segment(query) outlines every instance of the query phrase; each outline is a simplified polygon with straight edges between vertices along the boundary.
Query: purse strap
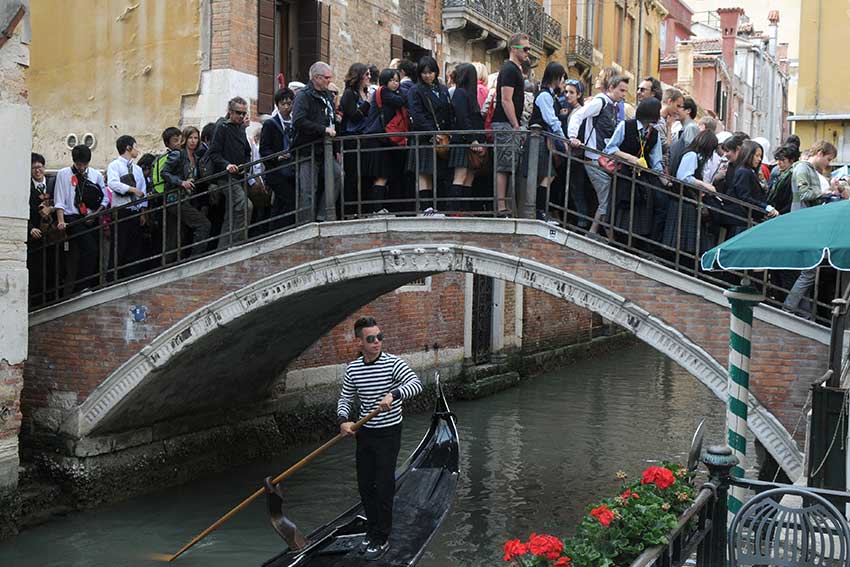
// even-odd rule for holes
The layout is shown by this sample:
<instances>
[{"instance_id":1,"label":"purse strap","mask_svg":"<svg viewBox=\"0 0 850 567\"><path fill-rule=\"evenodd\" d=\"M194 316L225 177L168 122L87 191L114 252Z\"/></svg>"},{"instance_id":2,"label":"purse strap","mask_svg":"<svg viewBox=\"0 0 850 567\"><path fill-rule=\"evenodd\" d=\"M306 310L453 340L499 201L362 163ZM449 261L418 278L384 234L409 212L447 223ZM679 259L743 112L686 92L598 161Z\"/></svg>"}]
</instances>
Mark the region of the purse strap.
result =
<instances>
[{"instance_id":1,"label":"purse strap","mask_svg":"<svg viewBox=\"0 0 850 567\"><path fill-rule=\"evenodd\" d=\"M433 119L434 119L435 125L437 131L441 131L441 129L431 102L428 96L420 91L420 94L428 107Z\"/></svg>"}]
</instances>

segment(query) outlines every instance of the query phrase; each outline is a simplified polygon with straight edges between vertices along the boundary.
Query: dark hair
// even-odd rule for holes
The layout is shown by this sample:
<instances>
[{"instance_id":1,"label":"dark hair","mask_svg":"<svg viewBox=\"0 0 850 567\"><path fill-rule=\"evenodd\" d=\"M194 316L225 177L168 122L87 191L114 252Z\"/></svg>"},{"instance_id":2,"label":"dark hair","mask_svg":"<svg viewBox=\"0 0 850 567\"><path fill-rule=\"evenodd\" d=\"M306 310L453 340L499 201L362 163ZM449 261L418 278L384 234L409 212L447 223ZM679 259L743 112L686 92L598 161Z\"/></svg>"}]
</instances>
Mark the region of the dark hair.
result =
<instances>
[{"instance_id":1,"label":"dark hair","mask_svg":"<svg viewBox=\"0 0 850 567\"><path fill-rule=\"evenodd\" d=\"M44 156L38 153L32 152L31 155L31 164L35 163L39 163L43 165L47 164L46 163Z\"/></svg>"},{"instance_id":2,"label":"dark hair","mask_svg":"<svg viewBox=\"0 0 850 567\"><path fill-rule=\"evenodd\" d=\"M583 86L581 82L577 80L568 80L564 88L572 86L576 91L578 96L577 101L580 107L584 105L584 91Z\"/></svg>"},{"instance_id":3,"label":"dark hair","mask_svg":"<svg viewBox=\"0 0 850 567\"><path fill-rule=\"evenodd\" d=\"M637 120L642 122L647 121L651 123L658 122L660 118L661 102L657 98L651 97L643 99L637 106L635 117Z\"/></svg>"},{"instance_id":4,"label":"dark hair","mask_svg":"<svg viewBox=\"0 0 850 567\"><path fill-rule=\"evenodd\" d=\"M741 131L735 131L734 133L733 131L733 136L741 138L741 141L750 139L750 135L745 132Z\"/></svg>"},{"instance_id":5,"label":"dark hair","mask_svg":"<svg viewBox=\"0 0 850 567\"><path fill-rule=\"evenodd\" d=\"M467 92L468 97L473 101L473 105L480 113L477 96L477 71L474 65L470 63L461 63L455 68L456 76L456 81L455 83L456 89L462 89Z\"/></svg>"},{"instance_id":6,"label":"dark hair","mask_svg":"<svg viewBox=\"0 0 850 567\"><path fill-rule=\"evenodd\" d=\"M723 143L722 146L725 151L730 152L735 151L740 148L745 140L746 139L736 134L734 134Z\"/></svg>"},{"instance_id":7,"label":"dark hair","mask_svg":"<svg viewBox=\"0 0 850 567\"><path fill-rule=\"evenodd\" d=\"M652 94L656 99L660 101L662 100L663 92L661 84L659 80L651 76L650 76L643 79L643 81L648 81L652 83L651 90Z\"/></svg>"},{"instance_id":8,"label":"dark hair","mask_svg":"<svg viewBox=\"0 0 850 567\"><path fill-rule=\"evenodd\" d=\"M273 101L275 105L284 100L294 100L295 94L291 89L285 87L277 90L274 95Z\"/></svg>"},{"instance_id":9,"label":"dark hair","mask_svg":"<svg viewBox=\"0 0 850 567\"><path fill-rule=\"evenodd\" d=\"M546 65L540 84L541 89L549 88L558 84L562 79L566 77L566 71L561 63L551 62Z\"/></svg>"},{"instance_id":10,"label":"dark hair","mask_svg":"<svg viewBox=\"0 0 850 567\"><path fill-rule=\"evenodd\" d=\"M350 67L345 77L344 82L345 88L357 91L361 88L360 85L365 74L369 71L369 67L367 65L360 63L353 63Z\"/></svg>"},{"instance_id":11,"label":"dark hair","mask_svg":"<svg viewBox=\"0 0 850 567\"><path fill-rule=\"evenodd\" d=\"M119 155L123 155L127 151L134 146L136 142L135 138L129 135L120 135L116 140L116 148Z\"/></svg>"},{"instance_id":12,"label":"dark hair","mask_svg":"<svg viewBox=\"0 0 850 567\"><path fill-rule=\"evenodd\" d=\"M793 135L788 136L784 142L784 145L791 145L795 146L799 149L801 145L801 139L796 135L791 134Z\"/></svg>"},{"instance_id":13,"label":"dark hair","mask_svg":"<svg viewBox=\"0 0 850 567\"><path fill-rule=\"evenodd\" d=\"M692 120L696 118L698 111L698 107L696 101L691 97L685 97L683 106L688 111L690 116Z\"/></svg>"},{"instance_id":14,"label":"dark hair","mask_svg":"<svg viewBox=\"0 0 850 567\"><path fill-rule=\"evenodd\" d=\"M436 60L433 57L425 55L420 59L416 69L416 82L421 82L421 77L422 73L428 70L435 72L435 81L438 81L439 77L439 66Z\"/></svg>"},{"instance_id":15,"label":"dark hair","mask_svg":"<svg viewBox=\"0 0 850 567\"><path fill-rule=\"evenodd\" d=\"M75 163L83 163L88 164L91 160L91 151L89 147L81 144L73 147L71 153L72 161Z\"/></svg>"},{"instance_id":16,"label":"dark hair","mask_svg":"<svg viewBox=\"0 0 850 567\"><path fill-rule=\"evenodd\" d=\"M693 151L700 157L707 159L714 153L718 145L718 139L714 132L708 130L704 130L697 135L691 143L685 150L683 154Z\"/></svg>"},{"instance_id":17,"label":"dark hair","mask_svg":"<svg viewBox=\"0 0 850 567\"><path fill-rule=\"evenodd\" d=\"M181 132L178 128L174 127L167 127L162 133L162 139L163 143L166 147L169 145L169 141L175 136L182 136Z\"/></svg>"},{"instance_id":18,"label":"dark hair","mask_svg":"<svg viewBox=\"0 0 850 567\"><path fill-rule=\"evenodd\" d=\"M362 337L362 329L370 327L374 327L378 325L378 324L375 318L370 316L365 316L360 318L355 322L354 327L354 331L355 337L360 338Z\"/></svg>"},{"instance_id":19,"label":"dark hair","mask_svg":"<svg viewBox=\"0 0 850 567\"><path fill-rule=\"evenodd\" d=\"M787 144L781 146L775 150L774 155L774 159L778 160L785 159L795 162L799 160L801 154L799 148L792 144Z\"/></svg>"},{"instance_id":20,"label":"dark hair","mask_svg":"<svg viewBox=\"0 0 850 567\"><path fill-rule=\"evenodd\" d=\"M399 69L387 68L380 72L379 83L380 86L387 86L390 81L396 76L400 76Z\"/></svg>"},{"instance_id":21,"label":"dark hair","mask_svg":"<svg viewBox=\"0 0 850 567\"><path fill-rule=\"evenodd\" d=\"M628 76L622 75L613 75L608 81L605 86L606 90L614 89L614 88L618 87L620 83L624 83L629 84L630 80Z\"/></svg>"},{"instance_id":22,"label":"dark hair","mask_svg":"<svg viewBox=\"0 0 850 567\"><path fill-rule=\"evenodd\" d=\"M370 76L370 82L373 84L377 84L379 75L379 71L380 71L376 65L371 65L369 66Z\"/></svg>"},{"instance_id":23,"label":"dark hair","mask_svg":"<svg viewBox=\"0 0 850 567\"><path fill-rule=\"evenodd\" d=\"M751 140L745 140L742 145L742 150L734 164L737 167L744 166L753 169L751 164L753 157L757 151L763 151L761 145Z\"/></svg>"},{"instance_id":24,"label":"dark hair","mask_svg":"<svg viewBox=\"0 0 850 567\"><path fill-rule=\"evenodd\" d=\"M143 169L148 168L152 168L154 163L156 159L156 155L149 153L144 153L137 161L137 165Z\"/></svg>"},{"instance_id":25,"label":"dark hair","mask_svg":"<svg viewBox=\"0 0 850 567\"><path fill-rule=\"evenodd\" d=\"M214 122L209 122L202 128L201 133L201 141L204 142L211 141L215 131L216 125Z\"/></svg>"},{"instance_id":26,"label":"dark hair","mask_svg":"<svg viewBox=\"0 0 850 567\"><path fill-rule=\"evenodd\" d=\"M416 72L416 64L411 61L407 59L402 59L398 64L398 70L404 73L406 77L413 79Z\"/></svg>"}]
</instances>

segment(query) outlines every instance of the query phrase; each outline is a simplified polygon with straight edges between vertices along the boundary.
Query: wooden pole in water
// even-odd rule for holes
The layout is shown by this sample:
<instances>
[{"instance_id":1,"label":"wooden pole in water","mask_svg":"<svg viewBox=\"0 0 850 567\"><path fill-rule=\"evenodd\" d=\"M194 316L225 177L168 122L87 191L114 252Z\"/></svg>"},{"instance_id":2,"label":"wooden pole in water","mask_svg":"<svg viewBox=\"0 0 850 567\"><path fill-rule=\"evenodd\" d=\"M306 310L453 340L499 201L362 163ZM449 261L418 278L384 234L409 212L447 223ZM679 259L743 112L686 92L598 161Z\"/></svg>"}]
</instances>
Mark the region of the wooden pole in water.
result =
<instances>
[{"instance_id":1,"label":"wooden pole in water","mask_svg":"<svg viewBox=\"0 0 850 567\"><path fill-rule=\"evenodd\" d=\"M172 561L181 555L255 500L266 491L263 486L199 534L174 555L156 555L153 559ZM308 464L319 455L345 437L341 432L334 437L273 479L271 484L278 484ZM376 408L354 424L353 429L357 429L380 413L380 408Z\"/></svg>"}]
</instances>

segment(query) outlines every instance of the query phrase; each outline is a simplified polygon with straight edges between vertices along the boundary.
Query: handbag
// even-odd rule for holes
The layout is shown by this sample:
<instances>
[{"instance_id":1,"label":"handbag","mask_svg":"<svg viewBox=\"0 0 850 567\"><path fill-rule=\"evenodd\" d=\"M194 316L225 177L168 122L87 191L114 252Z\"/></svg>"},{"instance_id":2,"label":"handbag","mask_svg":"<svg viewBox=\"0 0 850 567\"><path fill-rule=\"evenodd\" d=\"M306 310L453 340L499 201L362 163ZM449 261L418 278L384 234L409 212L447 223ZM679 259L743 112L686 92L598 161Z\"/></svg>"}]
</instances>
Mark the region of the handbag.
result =
<instances>
[{"instance_id":1,"label":"handbag","mask_svg":"<svg viewBox=\"0 0 850 567\"><path fill-rule=\"evenodd\" d=\"M449 151L449 146L451 139L450 135L438 133L434 138L436 155L438 159L444 160L448 159ZM420 93L425 101L434 120L435 126L437 131L440 131L441 129L431 102L429 98L425 95Z\"/></svg>"},{"instance_id":2,"label":"handbag","mask_svg":"<svg viewBox=\"0 0 850 567\"><path fill-rule=\"evenodd\" d=\"M379 87L375 94L375 98L383 128L385 133L404 133L409 132L410 119L406 106L399 109L389 121L385 123L382 109L383 107L381 93L384 87ZM408 141L406 136L390 136L389 139L390 144L400 146L406 146Z\"/></svg>"},{"instance_id":3,"label":"handbag","mask_svg":"<svg viewBox=\"0 0 850 567\"><path fill-rule=\"evenodd\" d=\"M488 152L486 147L482 148L483 151L474 151L471 146L467 151L467 160L469 169L479 171L485 169L488 163Z\"/></svg>"}]
</instances>

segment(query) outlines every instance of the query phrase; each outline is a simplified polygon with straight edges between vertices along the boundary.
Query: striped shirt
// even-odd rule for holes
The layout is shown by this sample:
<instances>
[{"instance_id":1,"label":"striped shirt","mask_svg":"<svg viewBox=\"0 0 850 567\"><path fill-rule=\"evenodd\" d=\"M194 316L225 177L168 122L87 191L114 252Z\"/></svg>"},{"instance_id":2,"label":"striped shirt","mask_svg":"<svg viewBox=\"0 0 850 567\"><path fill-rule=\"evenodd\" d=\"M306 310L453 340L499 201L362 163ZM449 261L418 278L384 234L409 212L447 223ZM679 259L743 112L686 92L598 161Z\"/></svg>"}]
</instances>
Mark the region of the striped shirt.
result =
<instances>
[{"instance_id":1,"label":"striped shirt","mask_svg":"<svg viewBox=\"0 0 850 567\"><path fill-rule=\"evenodd\" d=\"M358 419L361 419L378 406L381 399L388 393L392 393L395 399L390 410L379 414L363 426L369 428L381 428L397 425L402 422L402 400L411 398L422 391L422 383L407 363L397 356L382 352L374 362L366 363L362 355L347 366L338 403L337 412L341 421L348 421L351 413L353 399L356 395L360 402Z\"/></svg>"}]
</instances>

